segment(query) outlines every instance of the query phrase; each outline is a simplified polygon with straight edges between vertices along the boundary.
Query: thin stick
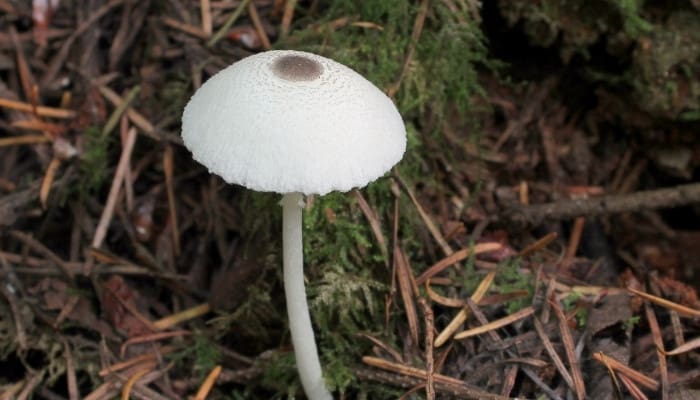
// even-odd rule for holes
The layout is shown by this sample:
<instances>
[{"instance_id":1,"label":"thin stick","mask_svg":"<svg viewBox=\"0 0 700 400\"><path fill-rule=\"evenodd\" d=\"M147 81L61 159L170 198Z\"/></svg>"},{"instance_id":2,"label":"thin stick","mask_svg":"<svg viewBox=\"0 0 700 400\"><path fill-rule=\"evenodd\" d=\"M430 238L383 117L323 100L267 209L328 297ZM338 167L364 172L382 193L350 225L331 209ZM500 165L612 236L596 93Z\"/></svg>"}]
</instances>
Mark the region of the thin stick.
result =
<instances>
[{"instance_id":1,"label":"thin stick","mask_svg":"<svg viewBox=\"0 0 700 400\"><path fill-rule=\"evenodd\" d=\"M128 164L136 141L137 131L133 126L128 132L127 139L121 154L115 173L105 207L100 218L99 222L95 231L95 235L91 244L93 248L99 248L102 244L106 236L108 226L111 220L119 193L125 174L126 168ZM84 274L89 275L91 272L88 267Z\"/></svg>"},{"instance_id":2,"label":"thin stick","mask_svg":"<svg viewBox=\"0 0 700 400\"><path fill-rule=\"evenodd\" d=\"M290 28L294 13L297 2L297 0L287 0L285 3L282 19L280 27L280 38L285 38L289 34Z\"/></svg>"},{"instance_id":3,"label":"thin stick","mask_svg":"<svg viewBox=\"0 0 700 400\"><path fill-rule=\"evenodd\" d=\"M200 0L200 5L202 26L202 30L207 36L211 36L213 30L212 26L211 7L210 0Z\"/></svg>"},{"instance_id":4,"label":"thin stick","mask_svg":"<svg viewBox=\"0 0 700 400\"><path fill-rule=\"evenodd\" d=\"M261 41L264 49L268 51L271 47L271 44L258 13L255 5L252 1L248 3L247 10L248 14Z\"/></svg>"},{"instance_id":5,"label":"thin stick","mask_svg":"<svg viewBox=\"0 0 700 400\"><path fill-rule=\"evenodd\" d=\"M178 221L175 195L173 174L174 164L173 158L174 158L172 146L166 146L163 158L163 165L165 177L167 197L173 243L175 256L179 256L181 251L180 247L180 238Z\"/></svg>"},{"instance_id":6,"label":"thin stick","mask_svg":"<svg viewBox=\"0 0 700 400\"><path fill-rule=\"evenodd\" d=\"M133 211L134 205L134 198L133 181L132 170L130 164L127 165L123 181L125 194L126 207L126 211L130 213ZM120 121L120 134L121 146L123 147L126 141L128 134L129 126L129 122L127 114L122 114Z\"/></svg>"}]
</instances>

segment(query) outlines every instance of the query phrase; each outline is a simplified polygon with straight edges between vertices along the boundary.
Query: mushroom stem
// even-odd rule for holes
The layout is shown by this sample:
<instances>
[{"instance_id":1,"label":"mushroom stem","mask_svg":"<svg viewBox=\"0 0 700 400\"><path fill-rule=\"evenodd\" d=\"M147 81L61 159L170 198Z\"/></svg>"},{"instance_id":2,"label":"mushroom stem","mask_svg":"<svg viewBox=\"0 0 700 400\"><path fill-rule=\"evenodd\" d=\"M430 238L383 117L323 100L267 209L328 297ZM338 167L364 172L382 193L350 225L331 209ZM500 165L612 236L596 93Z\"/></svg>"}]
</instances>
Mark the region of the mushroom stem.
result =
<instances>
[{"instance_id":1,"label":"mushroom stem","mask_svg":"<svg viewBox=\"0 0 700 400\"><path fill-rule=\"evenodd\" d=\"M303 259L302 222L303 197L301 193L286 193L281 202L283 209L283 271L285 292L291 337L296 359L296 363L304 391L310 400L332 400L331 394L325 387L307 303L304 282Z\"/></svg>"}]
</instances>

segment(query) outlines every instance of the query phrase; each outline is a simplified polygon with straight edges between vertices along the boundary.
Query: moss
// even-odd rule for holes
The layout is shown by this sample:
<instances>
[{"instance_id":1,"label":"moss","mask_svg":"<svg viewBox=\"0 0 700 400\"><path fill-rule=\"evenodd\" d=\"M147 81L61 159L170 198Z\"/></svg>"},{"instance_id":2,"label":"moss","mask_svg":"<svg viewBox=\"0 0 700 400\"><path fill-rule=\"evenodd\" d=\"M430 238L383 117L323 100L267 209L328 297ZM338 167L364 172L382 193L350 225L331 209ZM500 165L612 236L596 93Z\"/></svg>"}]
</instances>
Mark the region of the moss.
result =
<instances>
[{"instance_id":1,"label":"moss","mask_svg":"<svg viewBox=\"0 0 700 400\"><path fill-rule=\"evenodd\" d=\"M93 126L89 126L83 130L84 146L80 161L80 175L78 188L81 195L86 196L94 193L102 187L106 180L109 169L108 149L110 142L110 137L102 137L100 128Z\"/></svg>"},{"instance_id":2,"label":"moss","mask_svg":"<svg viewBox=\"0 0 700 400\"><path fill-rule=\"evenodd\" d=\"M587 69L586 75L592 84L603 83L610 86L610 92L619 97L627 110L630 103L655 118L670 120L681 118L687 121L697 121L700 110L700 11L686 2L675 2L666 6L642 0L546 0L538 2L523 0L501 0L498 9L512 28L521 26L533 46L553 48L558 51L564 63ZM601 48L616 60L613 64L600 53Z\"/></svg>"},{"instance_id":3,"label":"moss","mask_svg":"<svg viewBox=\"0 0 700 400\"><path fill-rule=\"evenodd\" d=\"M198 381L203 381L213 368L221 363L223 357L219 349L214 342L215 338L210 337L206 331L196 330L190 338L188 338L189 345L179 347L177 351L166 356L169 361L173 361L180 366L185 365L187 370L192 371Z\"/></svg>"},{"instance_id":4,"label":"moss","mask_svg":"<svg viewBox=\"0 0 700 400\"><path fill-rule=\"evenodd\" d=\"M662 29L657 29L644 37L634 52L633 65L627 76L634 89L637 102L641 108L653 114L669 118L675 118L682 113L700 113L700 51L700 13L682 12L671 13Z\"/></svg>"},{"instance_id":5,"label":"moss","mask_svg":"<svg viewBox=\"0 0 700 400\"><path fill-rule=\"evenodd\" d=\"M588 59L590 55L590 48L600 41L605 40L630 44L641 34L650 32L654 26L646 19L642 7L644 1L634 0L595 0L591 1L575 0L546 0L538 2L501 0L498 5L501 12L511 26L522 23L524 30L532 44L543 47L558 46L563 60L568 63L576 54Z\"/></svg>"},{"instance_id":6,"label":"moss","mask_svg":"<svg viewBox=\"0 0 700 400\"><path fill-rule=\"evenodd\" d=\"M574 310L575 310L579 302L584 296L582 293L576 292L572 292L562 300L563 307L565 312L569 313ZM584 327L587 321L588 313L586 309L579 309L574 316L576 320L579 327Z\"/></svg>"},{"instance_id":7,"label":"moss","mask_svg":"<svg viewBox=\"0 0 700 400\"><path fill-rule=\"evenodd\" d=\"M524 290L528 292L527 296L506 302L506 312L510 314L532 304L532 300L534 295L534 282L531 274L524 274L519 270L522 262L522 259L515 257L504 262L499 266L498 273L495 278L495 282L494 286L497 292L504 294Z\"/></svg>"},{"instance_id":8,"label":"moss","mask_svg":"<svg viewBox=\"0 0 700 400\"><path fill-rule=\"evenodd\" d=\"M297 392L301 391L301 385L299 381L293 351L281 353L279 352L273 354L269 359L264 361L261 366L264 370L262 381L264 386L277 389L277 394L271 399L281 399L283 398L294 399Z\"/></svg>"}]
</instances>

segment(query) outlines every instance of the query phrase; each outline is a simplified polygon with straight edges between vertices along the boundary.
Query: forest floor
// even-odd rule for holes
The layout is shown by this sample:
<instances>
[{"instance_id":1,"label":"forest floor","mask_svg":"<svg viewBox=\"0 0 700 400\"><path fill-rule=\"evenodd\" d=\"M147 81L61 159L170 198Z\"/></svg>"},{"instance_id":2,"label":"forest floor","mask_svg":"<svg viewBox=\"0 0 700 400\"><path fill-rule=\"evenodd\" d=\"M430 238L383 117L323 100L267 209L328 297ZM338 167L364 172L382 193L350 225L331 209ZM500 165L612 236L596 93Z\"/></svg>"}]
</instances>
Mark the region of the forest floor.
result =
<instances>
[{"instance_id":1,"label":"forest floor","mask_svg":"<svg viewBox=\"0 0 700 400\"><path fill-rule=\"evenodd\" d=\"M271 48L306 48L337 59L365 74L396 101L407 122L409 144L406 158L384 178L364 189L324 197L308 196L305 217L306 268L310 306L327 382L338 398L403 398L700 399L700 182L700 84L687 77L700 70L700 51L673 58L689 74L660 74L675 83L649 78L649 86L619 84L636 72L647 78L645 52L669 37L654 36L652 25L695 23L700 4L682 1L683 13L640 10L650 23L626 9L624 31L635 37L614 51L609 31L583 51L561 24L550 44L522 2L424 1L391 0L373 10L363 2L198 0L0 1L0 399L196 399L291 398L302 396L294 365L281 286L279 196L254 193L225 183L192 160L179 137L183 105L207 78L238 59ZM675 94L663 106L645 99L661 83ZM700 50L700 38L679 33L679 47Z\"/></svg>"}]
</instances>

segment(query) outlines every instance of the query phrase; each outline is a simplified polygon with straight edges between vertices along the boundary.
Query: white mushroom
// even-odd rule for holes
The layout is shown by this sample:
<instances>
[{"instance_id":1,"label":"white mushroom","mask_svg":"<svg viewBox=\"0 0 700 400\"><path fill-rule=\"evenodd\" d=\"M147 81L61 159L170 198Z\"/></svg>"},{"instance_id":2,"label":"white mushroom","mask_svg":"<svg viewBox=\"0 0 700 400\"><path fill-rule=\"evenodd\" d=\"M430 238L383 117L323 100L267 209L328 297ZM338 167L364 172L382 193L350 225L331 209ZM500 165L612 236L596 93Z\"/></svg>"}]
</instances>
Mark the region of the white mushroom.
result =
<instances>
[{"instance_id":1,"label":"white mushroom","mask_svg":"<svg viewBox=\"0 0 700 400\"><path fill-rule=\"evenodd\" d=\"M185 108L182 119L182 139L195 159L229 183L239 184L254 190L283 193L283 248L284 282L291 335L301 382L309 399L332 399L324 383L307 305L303 278L302 222L303 194L325 194L333 190L344 191L363 186L381 176L402 158L406 144L405 128L401 117L391 100L375 86L353 70L332 60L310 53L295 51L268 51L240 60L212 77L195 93Z\"/></svg>"}]
</instances>

